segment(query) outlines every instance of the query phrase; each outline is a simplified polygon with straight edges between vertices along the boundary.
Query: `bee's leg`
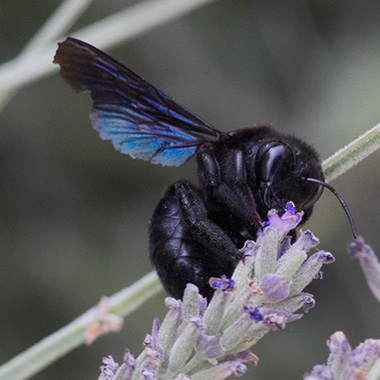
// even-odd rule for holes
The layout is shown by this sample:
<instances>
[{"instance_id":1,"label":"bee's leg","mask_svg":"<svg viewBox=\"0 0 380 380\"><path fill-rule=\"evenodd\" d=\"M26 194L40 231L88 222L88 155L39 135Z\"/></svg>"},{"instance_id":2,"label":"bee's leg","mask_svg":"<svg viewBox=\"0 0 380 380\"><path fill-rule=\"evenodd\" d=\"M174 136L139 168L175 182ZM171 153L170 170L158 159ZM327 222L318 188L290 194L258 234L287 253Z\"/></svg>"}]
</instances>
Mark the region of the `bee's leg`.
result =
<instances>
[{"instance_id":1,"label":"bee's leg","mask_svg":"<svg viewBox=\"0 0 380 380\"><path fill-rule=\"evenodd\" d=\"M155 210L150 222L150 257L165 288L176 298L181 298L187 283L192 283L198 286L201 294L209 299L213 292L208 283L209 277L219 277L224 274L230 278L237 261L241 256L240 252L221 228L208 218L207 212L201 192L188 182L178 182L168 188Z\"/></svg>"},{"instance_id":2,"label":"bee's leg","mask_svg":"<svg viewBox=\"0 0 380 380\"><path fill-rule=\"evenodd\" d=\"M206 192L208 201L212 204L221 205L226 211L231 213L240 220L241 224L249 230L254 236L257 228L261 223L261 219L258 214L255 200L251 190L247 182L246 166L244 161L243 152L239 150L231 150L227 152L224 158L225 162L228 162L228 170L224 170L223 179L221 166L215 157L212 151L206 147L202 147L198 153L198 174L201 182Z\"/></svg>"}]
</instances>

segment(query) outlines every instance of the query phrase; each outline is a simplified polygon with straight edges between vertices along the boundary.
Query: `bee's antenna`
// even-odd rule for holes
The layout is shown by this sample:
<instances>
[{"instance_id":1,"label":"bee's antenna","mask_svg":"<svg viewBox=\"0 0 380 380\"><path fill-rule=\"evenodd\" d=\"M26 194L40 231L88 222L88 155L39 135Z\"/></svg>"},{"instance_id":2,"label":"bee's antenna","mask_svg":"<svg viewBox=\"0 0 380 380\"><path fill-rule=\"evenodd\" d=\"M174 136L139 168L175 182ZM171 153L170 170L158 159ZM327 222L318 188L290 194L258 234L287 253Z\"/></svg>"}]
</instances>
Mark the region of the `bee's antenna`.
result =
<instances>
[{"instance_id":1,"label":"bee's antenna","mask_svg":"<svg viewBox=\"0 0 380 380\"><path fill-rule=\"evenodd\" d=\"M329 184L317 179L311 178L305 178L305 180L311 182L316 183L325 187L329 189L337 198L341 204L348 218L354 238L357 239L358 235L357 235L355 226L353 220L353 219L349 210L348 207L344 201L334 188L330 185Z\"/></svg>"}]
</instances>

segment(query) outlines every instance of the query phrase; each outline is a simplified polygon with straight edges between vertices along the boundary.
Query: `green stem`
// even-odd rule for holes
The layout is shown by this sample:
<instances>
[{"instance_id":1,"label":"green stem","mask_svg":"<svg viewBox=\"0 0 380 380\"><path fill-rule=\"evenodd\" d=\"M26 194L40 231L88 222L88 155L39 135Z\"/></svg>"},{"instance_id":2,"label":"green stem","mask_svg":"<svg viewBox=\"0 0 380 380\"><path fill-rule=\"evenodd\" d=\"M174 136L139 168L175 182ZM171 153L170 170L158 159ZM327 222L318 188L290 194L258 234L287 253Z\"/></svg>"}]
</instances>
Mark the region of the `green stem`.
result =
<instances>
[{"instance_id":1,"label":"green stem","mask_svg":"<svg viewBox=\"0 0 380 380\"><path fill-rule=\"evenodd\" d=\"M343 174L362 160L367 157L375 151L380 148L380 124L378 124L369 130L325 160L322 164L322 167L326 178L326 182L330 182L342 174Z\"/></svg>"},{"instance_id":2,"label":"green stem","mask_svg":"<svg viewBox=\"0 0 380 380\"><path fill-rule=\"evenodd\" d=\"M40 371L56 360L80 345L85 342L85 331L87 326L97 318L96 307L93 307L72 322L66 326L47 337L1 366L0 369L0 380L20 380L28 378ZM162 288L155 272L151 272L143 277L131 286L120 291L109 298L107 303L108 307L108 312L121 316L125 316L136 310L139 306L162 290Z\"/></svg>"}]
</instances>

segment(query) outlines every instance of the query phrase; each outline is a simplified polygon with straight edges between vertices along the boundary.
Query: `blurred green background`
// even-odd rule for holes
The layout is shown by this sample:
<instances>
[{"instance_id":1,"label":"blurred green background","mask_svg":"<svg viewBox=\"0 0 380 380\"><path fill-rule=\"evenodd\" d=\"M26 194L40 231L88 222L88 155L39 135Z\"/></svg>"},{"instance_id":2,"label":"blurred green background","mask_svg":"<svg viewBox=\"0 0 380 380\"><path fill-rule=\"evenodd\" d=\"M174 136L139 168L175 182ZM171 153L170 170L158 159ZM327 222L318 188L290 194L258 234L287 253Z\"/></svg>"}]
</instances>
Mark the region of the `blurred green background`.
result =
<instances>
[{"instance_id":1,"label":"blurred green background","mask_svg":"<svg viewBox=\"0 0 380 380\"><path fill-rule=\"evenodd\" d=\"M96 303L104 295L110 295L135 281L152 269L148 258L147 227L150 216L165 186L183 178L196 181L194 161L179 168L165 168L134 160L115 152L110 142L101 142L87 117L91 104L88 94L76 95L56 73L21 90L0 116L0 361L4 362L68 323ZM272 123L285 133L295 134L312 143L324 159L380 121L380 2L374 0L348 1L221 0L151 31L108 52L203 118L224 131L262 123ZM315 281L307 290L315 295L318 305L301 320L288 325L284 332L270 333L252 349L260 358L259 367L250 368L244 379L299 379L316 364L325 362L328 354L326 339L337 330L343 330L353 346L367 338L380 338L380 307L368 290L357 262L349 260L345 247L352 239L348 222L337 200L326 190L307 225L321 240L320 248L331 251L338 260L324 268L324 281ZM141 350L144 335L150 331L153 316L163 317L165 311L162 293L128 318L121 333L103 337L89 347L81 347L34 377L39 380L52 379L97 379L102 356L112 354L119 362L126 346L137 355ZM379 153L376 153L332 183L350 207L359 231L380 255L380 238L377 213L380 209ZM61 2L57 0L30 1L14 0L0 2L0 61L5 62L17 54ZM97 20L136 2L118 0L96 0L72 30Z\"/></svg>"}]
</instances>

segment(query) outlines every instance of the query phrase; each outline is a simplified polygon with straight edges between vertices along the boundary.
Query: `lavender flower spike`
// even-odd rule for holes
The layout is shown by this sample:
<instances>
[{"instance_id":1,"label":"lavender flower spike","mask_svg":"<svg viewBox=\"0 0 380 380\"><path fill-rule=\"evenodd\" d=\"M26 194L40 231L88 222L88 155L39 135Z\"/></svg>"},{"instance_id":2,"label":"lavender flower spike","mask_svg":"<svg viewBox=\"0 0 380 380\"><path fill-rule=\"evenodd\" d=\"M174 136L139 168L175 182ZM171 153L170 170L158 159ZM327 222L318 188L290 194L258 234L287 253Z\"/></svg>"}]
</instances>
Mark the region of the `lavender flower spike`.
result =
<instances>
[{"instance_id":1,"label":"lavender flower spike","mask_svg":"<svg viewBox=\"0 0 380 380\"><path fill-rule=\"evenodd\" d=\"M328 360L327 365L316 365L313 369L311 373L304 376L304 380L335 380L339 379L346 380L355 380L362 379L371 380L378 379L378 369L380 365L380 340L370 339L366 340L353 350L351 348L345 336L342 332L337 332L332 335L327 343L330 350L330 354Z\"/></svg>"},{"instance_id":2,"label":"lavender flower spike","mask_svg":"<svg viewBox=\"0 0 380 380\"><path fill-rule=\"evenodd\" d=\"M295 210L295 206L293 202L288 202L286 205L286 209L283 215L279 216L275 210L270 210L268 213L268 221L264 223L264 227L270 227L274 229L279 233L283 234L283 236L287 235L291 229L295 229L302 219L303 211L296 213Z\"/></svg>"},{"instance_id":3,"label":"lavender flower spike","mask_svg":"<svg viewBox=\"0 0 380 380\"><path fill-rule=\"evenodd\" d=\"M195 285L188 284L183 297L183 301L166 298L166 304L170 309L161 324L155 318L151 335L146 335L144 351L135 360L129 350L125 361L120 367L110 358L105 359L100 380L190 380L221 380L232 375L239 376L245 373L247 369L246 364L257 365L258 359L250 349L258 341L270 332L284 329L287 324L303 317L301 313L310 310L315 304L312 294L304 293L304 287L318 276L322 265L333 261L333 256L321 250L308 258L308 251L316 246L319 242L310 231L302 232L296 242L291 245L291 237L286 235L301 221L302 213L296 213L294 204L288 203L284 214L280 217L273 211L268 214L269 219L264 230L259 233L256 242L252 241L247 242L242 250L245 257L238 265L230 279L225 276L210 279L209 285L216 290L208 305ZM363 371L376 346L371 341L354 355L351 361L358 371ZM316 367L308 379L333 379L330 375L338 367L333 358L340 358L337 353L330 361L333 367L325 366ZM347 369L339 368L341 373Z\"/></svg>"}]
</instances>

